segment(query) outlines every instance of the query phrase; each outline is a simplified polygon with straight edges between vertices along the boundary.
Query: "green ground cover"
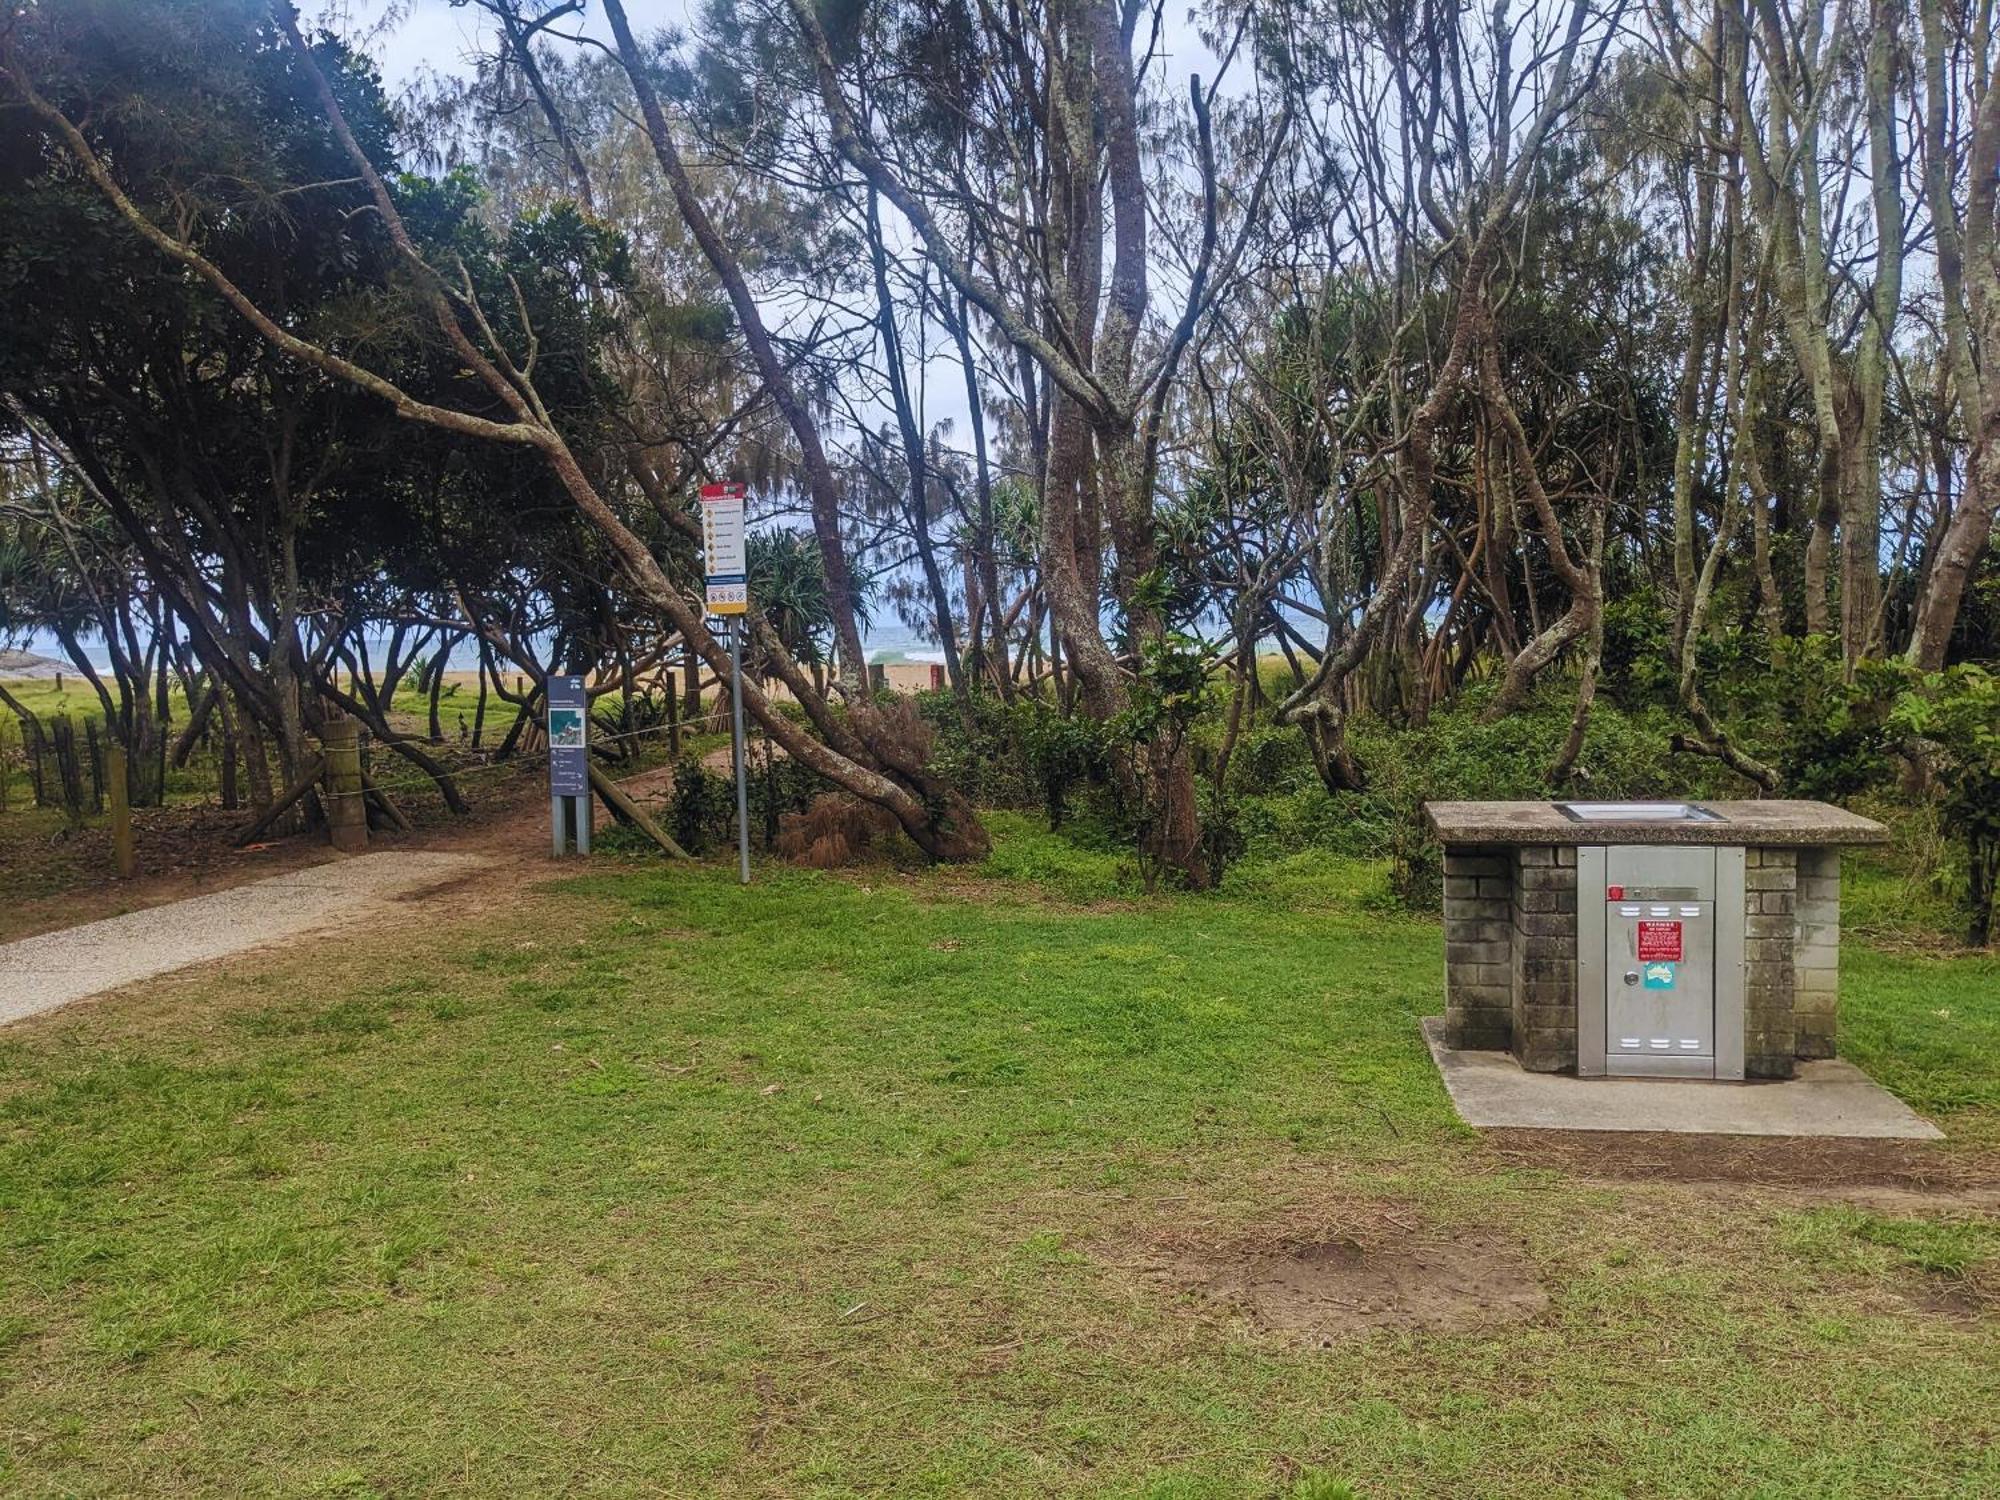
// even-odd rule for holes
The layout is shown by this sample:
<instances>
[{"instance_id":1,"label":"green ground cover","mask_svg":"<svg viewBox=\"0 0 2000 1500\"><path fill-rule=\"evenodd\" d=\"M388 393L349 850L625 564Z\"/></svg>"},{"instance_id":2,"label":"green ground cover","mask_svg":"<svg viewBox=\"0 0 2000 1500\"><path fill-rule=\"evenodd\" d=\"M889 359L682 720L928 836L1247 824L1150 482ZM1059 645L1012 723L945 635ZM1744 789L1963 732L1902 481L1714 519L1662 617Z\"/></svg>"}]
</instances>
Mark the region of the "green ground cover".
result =
<instances>
[{"instance_id":1,"label":"green ground cover","mask_svg":"<svg viewBox=\"0 0 2000 1500\"><path fill-rule=\"evenodd\" d=\"M1438 929L1390 910L1380 866L1313 855L1256 866L1224 897L1129 900L1118 860L996 815L996 854L984 873L765 874L746 892L721 869L615 859L455 924L431 923L58 1015L0 1033L0 1488L11 1494L1078 1494L1101 1495L1991 1494L2000 1483L2000 1332L1984 1295L2000 1248L1993 1219L1950 1204L1841 1204L1798 1192L1587 1180L1503 1158L1455 1121L1415 1028L1438 1005ZM1520 1247L1549 1296L1532 1320L1442 1332L1381 1331L1312 1348L1132 1272L1159 1245L1226 1247L1408 1231L1422 1238L1481 1233ZM1844 1010L1852 1053L1940 1119L1965 1153L2000 1139L2000 970L1991 958L1913 959L1854 952Z\"/></svg>"},{"instance_id":2,"label":"green ground cover","mask_svg":"<svg viewBox=\"0 0 2000 1500\"><path fill-rule=\"evenodd\" d=\"M69 715L81 736L86 721L96 721L101 731L105 720L102 704L83 678L66 672L60 688L53 679L8 679L7 688L18 702L45 723L58 716ZM18 718L10 707L0 703L0 815L34 813L32 791ZM171 806L214 802L220 786L220 740L214 737L206 749L197 749L185 767L169 769L166 798ZM439 698L439 722L448 759L468 744L472 727L478 716L478 691L474 685L452 678L445 683ZM406 678L391 701L392 723L420 736L428 733L430 696ZM515 706L489 693L481 743L489 749L500 744L518 711ZM633 736L646 758L656 760L664 756L665 728L646 725L651 732ZM184 724L187 710L184 694L175 685L169 692L169 723L174 726ZM614 691L598 698L593 707L598 714L614 719L620 711L624 695ZM25 822L3 826L31 835L43 820L32 817ZM393 762L393 753L378 748L376 755Z\"/></svg>"}]
</instances>

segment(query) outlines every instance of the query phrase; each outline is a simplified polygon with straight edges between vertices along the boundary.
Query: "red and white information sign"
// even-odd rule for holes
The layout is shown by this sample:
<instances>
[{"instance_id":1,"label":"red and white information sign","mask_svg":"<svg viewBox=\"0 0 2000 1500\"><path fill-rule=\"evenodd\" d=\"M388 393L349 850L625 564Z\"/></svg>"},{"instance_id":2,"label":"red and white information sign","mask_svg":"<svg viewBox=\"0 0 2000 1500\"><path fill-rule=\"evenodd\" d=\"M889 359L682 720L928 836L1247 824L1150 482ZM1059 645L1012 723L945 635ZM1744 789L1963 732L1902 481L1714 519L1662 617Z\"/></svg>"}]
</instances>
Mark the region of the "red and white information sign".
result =
<instances>
[{"instance_id":1,"label":"red and white information sign","mask_svg":"<svg viewBox=\"0 0 2000 1500\"><path fill-rule=\"evenodd\" d=\"M746 486L740 483L715 483L702 485L699 495L702 510L707 612L712 615L737 615L747 613L747 568L745 544L745 512Z\"/></svg>"},{"instance_id":2,"label":"red and white information sign","mask_svg":"<svg viewBox=\"0 0 2000 1500\"><path fill-rule=\"evenodd\" d=\"M1637 957L1640 962L1681 962L1683 955L1683 924L1678 921L1642 921L1637 924Z\"/></svg>"}]
</instances>

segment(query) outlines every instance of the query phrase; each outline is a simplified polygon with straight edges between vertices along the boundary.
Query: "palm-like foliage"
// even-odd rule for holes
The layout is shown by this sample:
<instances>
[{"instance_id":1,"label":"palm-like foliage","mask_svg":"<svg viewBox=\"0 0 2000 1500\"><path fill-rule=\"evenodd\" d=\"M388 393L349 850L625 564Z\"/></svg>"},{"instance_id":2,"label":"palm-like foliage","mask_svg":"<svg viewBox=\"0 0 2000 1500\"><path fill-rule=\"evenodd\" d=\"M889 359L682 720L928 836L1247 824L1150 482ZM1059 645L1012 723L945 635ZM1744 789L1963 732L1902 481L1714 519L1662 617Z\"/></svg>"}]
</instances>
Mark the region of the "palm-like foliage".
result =
<instances>
[{"instance_id":1,"label":"palm-like foliage","mask_svg":"<svg viewBox=\"0 0 2000 1500\"><path fill-rule=\"evenodd\" d=\"M832 619L827 597L823 558L814 538L808 533L779 529L751 535L748 540L748 578L751 597L788 652L801 663L812 666L825 665L831 645ZM857 576L856 605L858 620L864 631L873 623L868 604L873 592L872 581Z\"/></svg>"}]
</instances>

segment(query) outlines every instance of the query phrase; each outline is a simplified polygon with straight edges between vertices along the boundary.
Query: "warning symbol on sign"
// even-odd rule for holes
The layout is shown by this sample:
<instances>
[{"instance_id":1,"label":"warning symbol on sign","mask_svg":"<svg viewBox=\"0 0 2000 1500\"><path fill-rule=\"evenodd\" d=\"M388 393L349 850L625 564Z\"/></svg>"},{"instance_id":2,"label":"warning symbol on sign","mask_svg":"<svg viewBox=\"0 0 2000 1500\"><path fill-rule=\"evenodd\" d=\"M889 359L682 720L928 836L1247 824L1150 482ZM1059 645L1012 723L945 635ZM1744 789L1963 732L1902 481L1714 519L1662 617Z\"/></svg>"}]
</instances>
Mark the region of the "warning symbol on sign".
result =
<instances>
[{"instance_id":1,"label":"warning symbol on sign","mask_svg":"<svg viewBox=\"0 0 2000 1500\"><path fill-rule=\"evenodd\" d=\"M1683 956L1682 923L1677 921L1642 921L1637 924L1637 958L1643 963L1653 961L1680 962Z\"/></svg>"}]
</instances>

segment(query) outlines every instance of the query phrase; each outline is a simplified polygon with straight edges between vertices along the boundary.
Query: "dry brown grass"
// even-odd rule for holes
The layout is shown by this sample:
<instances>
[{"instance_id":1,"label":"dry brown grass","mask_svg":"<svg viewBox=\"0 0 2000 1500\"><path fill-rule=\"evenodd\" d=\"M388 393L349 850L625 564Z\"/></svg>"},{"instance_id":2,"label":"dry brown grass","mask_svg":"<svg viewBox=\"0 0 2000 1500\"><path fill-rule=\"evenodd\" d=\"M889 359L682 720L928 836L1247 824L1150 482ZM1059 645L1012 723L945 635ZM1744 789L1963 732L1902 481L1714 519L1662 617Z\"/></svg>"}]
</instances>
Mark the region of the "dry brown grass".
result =
<instances>
[{"instance_id":1,"label":"dry brown grass","mask_svg":"<svg viewBox=\"0 0 2000 1500\"><path fill-rule=\"evenodd\" d=\"M820 795L804 812L783 815L775 848L781 857L803 867L824 870L841 869L861 861L882 841L898 832L894 818L884 810L843 793Z\"/></svg>"}]
</instances>

